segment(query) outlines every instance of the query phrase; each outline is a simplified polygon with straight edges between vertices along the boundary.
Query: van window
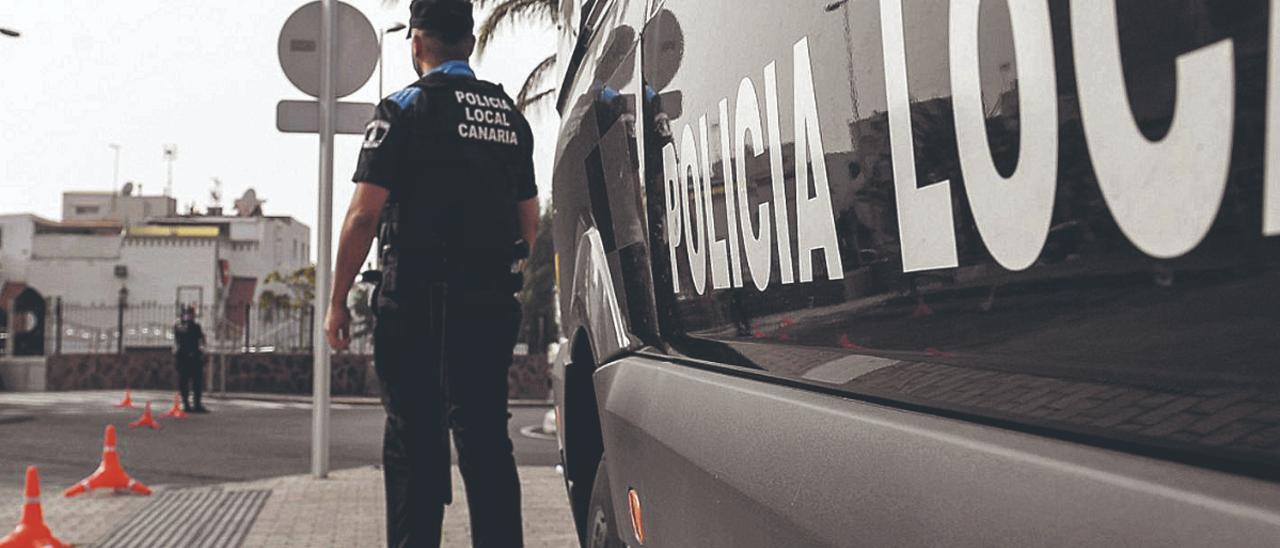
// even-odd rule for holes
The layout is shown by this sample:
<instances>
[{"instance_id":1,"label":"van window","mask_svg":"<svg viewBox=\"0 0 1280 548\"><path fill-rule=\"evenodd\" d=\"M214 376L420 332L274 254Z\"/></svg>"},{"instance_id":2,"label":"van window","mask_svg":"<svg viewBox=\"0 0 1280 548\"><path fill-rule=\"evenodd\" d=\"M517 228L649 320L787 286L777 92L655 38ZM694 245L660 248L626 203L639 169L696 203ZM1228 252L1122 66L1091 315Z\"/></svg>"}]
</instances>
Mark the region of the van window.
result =
<instances>
[{"instance_id":1,"label":"van window","mask_svg":"<svg viewBox=\"0 0 1280 548\"><path fill-rule=\"evenodd\" d=\"M977 14L952 12L951 2L904 0L830 3L825 10L750 8L732 0L667 0L644 32L644 148L651 270L662 339L671 352L827 391L902 403L988 421L1080 436L1258 471L1280 463L1280 291L1280 243L1262 229L1267 47L1266 13L1206 0L1180 2L1175 10L1156 0L1120 2L1115 21L1072 15L1065 2L1050 2L1047 11L1011 13L1004 2L982 2ZM1189 55L1217 59L1191 89L1175 66ZM1174 186L1181 156L1222 168ZM1150 207L1130 207L1135 182L1152 173L1172 173L1142 198ZM1178 107L1207 93L1234 98L1181 114ZM1114 64L1075 65L1077 52ZM718 28L736 29L730 56ZM1027 51L1038 52L1039 65L1018 65ZM1197 129L1184 129L1174 114L1194 118ZM1168 138L1157 163L1150 144ZM1111 114L1113 96L1129 110ZM1177 225L1204 222L1200 234ZM952 27L968 29L973 36L951 36ZM1221 192L1196 193L1210 183Z\"/></svg>"}]
</instances>

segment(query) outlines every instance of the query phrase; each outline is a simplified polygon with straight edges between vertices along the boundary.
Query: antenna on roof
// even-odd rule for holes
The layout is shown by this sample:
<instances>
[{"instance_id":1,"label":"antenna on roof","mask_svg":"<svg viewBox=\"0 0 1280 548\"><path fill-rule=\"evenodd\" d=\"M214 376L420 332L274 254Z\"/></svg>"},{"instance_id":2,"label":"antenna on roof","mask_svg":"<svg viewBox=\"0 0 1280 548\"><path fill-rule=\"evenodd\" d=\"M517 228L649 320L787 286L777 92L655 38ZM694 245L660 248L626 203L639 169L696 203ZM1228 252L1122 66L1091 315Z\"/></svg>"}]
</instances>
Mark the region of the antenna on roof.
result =
<instances>
[{"instance_id":1,"label":"antenna on roof","mask_svg":"<svg viewBox=\"0 0 1280 548\"><path fill-rule=\"evenodd\" d=\"M212 177L213 187L209 192L210 202L210 209L221 209L221 201L223 198L223 185L221 180L217 177Z\"/></svg>"},{"instance_id":2,"label":"antenna on roof","mask_svg":"<svg viewBox=\"0 0 1280 548\"><path fill-rule=\"evenodd\" d=\"M167 144L163 146L163 159L167 162L168 172L167 182L164 191L164 196L171 196L173 185L173 164L177 157L178 149L176 144Z\"/></svg>"}]
</instances>

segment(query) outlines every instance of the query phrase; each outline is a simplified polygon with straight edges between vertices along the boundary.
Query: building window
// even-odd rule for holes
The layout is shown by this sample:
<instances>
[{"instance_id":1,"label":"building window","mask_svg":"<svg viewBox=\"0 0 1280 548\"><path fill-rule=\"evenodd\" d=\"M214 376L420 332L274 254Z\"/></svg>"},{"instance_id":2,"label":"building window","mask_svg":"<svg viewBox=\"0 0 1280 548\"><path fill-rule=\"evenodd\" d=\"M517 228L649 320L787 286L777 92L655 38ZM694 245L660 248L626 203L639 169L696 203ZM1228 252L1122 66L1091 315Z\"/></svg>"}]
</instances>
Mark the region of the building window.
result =
<instances>
[{"instance_id":1,"label":"building window","mask_svg":"<svg viewBox=\"0 0 1280 548\"><path fill-rule=\"evenodd\" d=\"M75 206L74 210L76 215L87 215L98 214L100 210L100 206Z\"/></svg>"}]
</instances>

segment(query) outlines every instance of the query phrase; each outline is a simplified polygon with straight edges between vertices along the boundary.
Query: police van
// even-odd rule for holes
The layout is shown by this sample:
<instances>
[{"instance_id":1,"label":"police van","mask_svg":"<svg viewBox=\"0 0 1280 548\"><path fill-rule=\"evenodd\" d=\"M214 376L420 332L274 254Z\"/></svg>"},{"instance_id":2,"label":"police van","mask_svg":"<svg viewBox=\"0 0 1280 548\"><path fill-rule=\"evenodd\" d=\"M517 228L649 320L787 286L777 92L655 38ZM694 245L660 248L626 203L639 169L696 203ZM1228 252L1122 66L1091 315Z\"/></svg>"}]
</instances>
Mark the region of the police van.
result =
<instances>
[{"instance_id":1,"label":"police van","mask_svg":"<svg viewBox=\"0 0 1280 548\"><path fill-rule=\"evenodd\" d=\"M565 342L552 371L564 472L578 532L585 546L1136 545L1280 545L1280 0L561 0L561 126L554 173L556 272Z\"/></svg>"}]
</instances>

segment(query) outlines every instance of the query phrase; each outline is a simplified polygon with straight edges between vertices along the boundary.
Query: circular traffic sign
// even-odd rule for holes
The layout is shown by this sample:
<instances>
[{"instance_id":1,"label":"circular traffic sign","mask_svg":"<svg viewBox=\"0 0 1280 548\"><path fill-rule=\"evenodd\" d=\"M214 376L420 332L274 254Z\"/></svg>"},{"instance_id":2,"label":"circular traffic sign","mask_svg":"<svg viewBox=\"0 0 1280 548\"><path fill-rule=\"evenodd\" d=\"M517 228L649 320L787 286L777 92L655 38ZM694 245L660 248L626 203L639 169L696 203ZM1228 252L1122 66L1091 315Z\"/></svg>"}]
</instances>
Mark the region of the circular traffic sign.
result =
<instances>
[{"instance_id":1,"label":"circular traffic sign","mask_svg":"<svg viewBox=\"0 0 1280 548\"><path fill-rule=\"evenodd\" d=\"M287 77L299 90L313 97L319 97L321 77L321 1L313 1L302 6L289 17L281 31L278 43L278 52L280 63ZM336 37L336 71L334 75L335 93L338 98L352 94L365 84L372 75L378 61L378 42L376 33L370 21L357 9L343 2L337 2Z\"/></svg>"}]
</instances>

